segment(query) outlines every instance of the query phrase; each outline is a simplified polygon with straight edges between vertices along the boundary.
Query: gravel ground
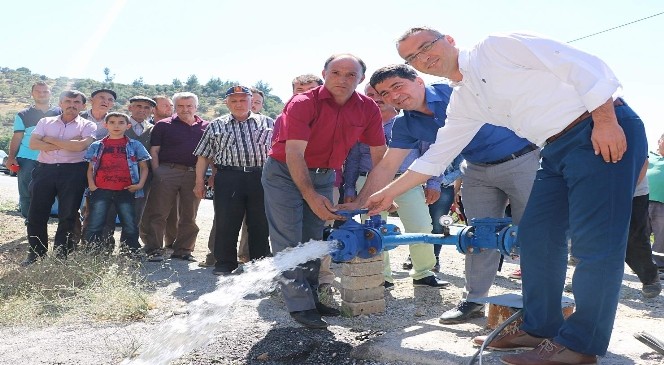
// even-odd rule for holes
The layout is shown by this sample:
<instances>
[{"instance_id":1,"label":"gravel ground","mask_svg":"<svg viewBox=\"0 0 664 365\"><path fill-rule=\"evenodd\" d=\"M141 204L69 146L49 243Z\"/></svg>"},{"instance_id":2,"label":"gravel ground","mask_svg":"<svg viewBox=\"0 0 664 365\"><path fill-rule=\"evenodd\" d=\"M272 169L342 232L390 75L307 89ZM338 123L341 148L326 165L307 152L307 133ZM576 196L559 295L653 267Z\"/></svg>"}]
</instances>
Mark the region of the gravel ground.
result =
<instances>
[{"instance_id":1,"label":"gravel ground","mask_svg":"<svg viewBox=\"0 0 664 365\"><path fill-rule=\"evenodd\" d=\"M274 291L261 295L253 295L217 310L214 325L191 329L207 341L171 363L178 364L361 364L465 363L475 350L468 342L474 335L489 333L482 318L457 326L439 325L437 319L442 313L456 304L463 290L463 257L451 247L444 247L441 256L442 269L439 277L452 283L448 288L440 290L429 288L413 287L407 273L400 267L407 254L407 248L400 247L390 252L396 286L385 293L387 309L383 314L347 318L343 317L329 318L329 330L309 330L301 328L288 316L279 292ZM177 260L168 260L163 263L144 263L144 270L154 285L153 302L155 306L144 321L119 323L73 321L44 327L22 326L0 328L0 364L118 364L127 356L155 349L166 352L167 348L186 344L187 338L179 338L173 343L160 342L159 334L165 326L174 321L185 323L196 314L195 300L215 290L218 281L210 269ZM626 267L618 313L609 352L599 363L606 365L633 364L653 365L664 363L663 357L632 338L634 332L646 330L664 340L664 296L645 301L641 297L639 280ZM0 220L0 265L16 265L22 258L27 242L19 215L8 212ZM194 255L200 260L204 259L212 215L212 201L202 201L198 219L201 230ZM508 259L490 294L520 292L520 282L506 277L518 265ZM15 178L0 176L0 200L16 199ZM413 328L421 340L414 345L404 340ZM489 353L484 359L484 364L499 364L498 355ZM434 352L448 362L428 361L426 355ZM339 293L336 289L330 301L340 303ZM568 271L568 282L574 270L571 266ZM340 273L340 265L333 264L333 269Z\"/></svg>"}]
</instances>

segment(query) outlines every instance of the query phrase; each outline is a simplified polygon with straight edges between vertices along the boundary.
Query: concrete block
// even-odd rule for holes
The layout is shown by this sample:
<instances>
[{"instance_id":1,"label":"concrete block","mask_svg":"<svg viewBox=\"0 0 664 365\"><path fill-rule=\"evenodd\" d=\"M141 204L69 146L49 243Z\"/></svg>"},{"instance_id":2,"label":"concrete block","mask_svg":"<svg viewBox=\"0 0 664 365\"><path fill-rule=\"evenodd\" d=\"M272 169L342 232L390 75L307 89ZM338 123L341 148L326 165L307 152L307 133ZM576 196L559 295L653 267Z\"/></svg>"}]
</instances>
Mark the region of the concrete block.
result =
<instances>
[{"instance_id":1,"label":"concrete block","mask_svg":"<svg viewBox=\"0 0 664 365\"><path fill-rule=\"evenodd\" d=\"M380 287L364 289L355 290L347 289L342 288L340 291L341 295L341 299L346 302L355 303L367 302L377 300L384 299L384 289L382 285Z\"/></svg>"},{"instance_id":2,"label":"concrete block","mask_svg":"<svg viewBox=\"0 0 664 365\"><path fill-rule=\"evenodd\" d=\"M384 277L382 273L368 276L341 276L340 284L340 288L345 289L355 290L381 287L384 281Z\"/></svg>"},{"instance_id":3,"label":"concrete block","mask_svg":"<svg viewBox=\"0 0 664 365\"><path fill-rule=\"evenodd\" d=\"M366 262L360 263L343 263L342 268L341 275L348 276L367 276L372 275L379 274L383 273L384 267L384 263L381 259L377 261Z\"/></svg>"},{"instance_id":4,"label":"concrete block","mask_svg":"<svg viewBox=\"0 0 664 365\"><path fill-rule=\"evenodd\" d=\"M365 259L357 257L355 257L349 261L345 262L348 263L354 263L352 264L361 263L365 263L377 261L382 261L382 253L380 253L370 258Z\"/></svg>"},{"instance_id":5,"label":"concrete block","mask_svg":"<svg viewBox=\"0 0 664 365\"><path fill-rule=\"evenodd\" d=\"M385 300L383 299L366 302L358 303L351 303L342 301L341 307L343 312L351 314L352 316L356 316L366 314L383 313L386 308Z\"/></svg>"}]
</instances>

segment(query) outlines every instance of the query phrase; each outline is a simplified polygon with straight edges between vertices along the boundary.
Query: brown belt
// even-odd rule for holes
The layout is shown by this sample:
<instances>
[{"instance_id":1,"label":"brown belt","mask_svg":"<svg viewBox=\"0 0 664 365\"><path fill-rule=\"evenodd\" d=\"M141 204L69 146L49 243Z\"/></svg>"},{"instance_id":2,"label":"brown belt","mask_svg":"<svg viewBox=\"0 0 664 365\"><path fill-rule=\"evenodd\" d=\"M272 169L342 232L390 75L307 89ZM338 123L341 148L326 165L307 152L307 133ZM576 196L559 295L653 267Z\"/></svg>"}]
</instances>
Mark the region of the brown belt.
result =
<instances>
[{"instance_id":1,"label":"brown belt","mask_svg":"<svg viewBox=\"0 0 664 365\"><path fill-rule=\"evenodd\" d=\"M580 123L584 120L591 117L591 112L586 111L568 125L564 129L558 133L546 139L546 143L548 144L558 139L574 127ZM623 106L624 104L621 98L618 98L613 101L613 105L617 107L618 106Z\"/></svg>"}]
</instances>

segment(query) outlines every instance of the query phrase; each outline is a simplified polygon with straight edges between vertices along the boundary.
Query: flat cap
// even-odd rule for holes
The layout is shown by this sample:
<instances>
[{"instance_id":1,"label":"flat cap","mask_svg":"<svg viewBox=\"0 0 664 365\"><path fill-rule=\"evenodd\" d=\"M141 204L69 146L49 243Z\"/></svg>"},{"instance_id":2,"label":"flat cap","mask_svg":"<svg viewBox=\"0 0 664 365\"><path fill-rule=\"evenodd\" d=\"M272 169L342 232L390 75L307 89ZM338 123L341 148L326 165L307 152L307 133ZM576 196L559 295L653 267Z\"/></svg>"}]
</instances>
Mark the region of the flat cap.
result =
<instances>
[{"instance_id":1,"label":"flat cap","mask_svg":"<svg viewBox=\"0 0 664 365\"><path fill-rule=\"evenodd\" d=\"M92 92L91 97L93 97L97 94L101 92L105 92L111 94L116 101L117 99L117 95L115 91L106 88L102 88Z\"/></svg>"},{"instance_id":2,"label":"flat cap","mask_svg":"<svg viewBox=\"0 0 664 365\"><path fill-rule=\"evenodd\" d=\"M156 107L156 102L152 99L148 97L140 95L136 95L138 96L134 96L131 98L129 100L130 103L139 101L146 102L150 104L154 107Z\"/></svg>"}]
</instances>

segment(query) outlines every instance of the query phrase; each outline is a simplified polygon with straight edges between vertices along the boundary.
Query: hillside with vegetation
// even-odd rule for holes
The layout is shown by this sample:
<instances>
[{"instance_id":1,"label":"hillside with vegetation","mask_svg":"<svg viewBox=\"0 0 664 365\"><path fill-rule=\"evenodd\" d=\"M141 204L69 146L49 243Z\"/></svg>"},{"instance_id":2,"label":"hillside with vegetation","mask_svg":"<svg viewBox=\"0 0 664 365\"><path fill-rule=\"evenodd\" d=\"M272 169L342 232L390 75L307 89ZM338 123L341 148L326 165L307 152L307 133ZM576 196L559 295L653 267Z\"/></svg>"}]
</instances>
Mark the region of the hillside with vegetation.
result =
<instances>
[{"instance_id":1,"label":"hillside with vegetation","mask_svg":"<svg viewBox=\"0 0 664 365\"><path fill-rule=\"evenodd\" d=\"M205 83L201 83L196 75L192 74L184 82L176 78L169 84L160 84L152 85L144 83L142 77L129 84L116 83L110 69L103 69L104 81L63 77L51 78L33 72L27 68L22 67L14 70L6 67L0 67L0 149L7 151L12 132L13 121L16 112L32 104L31 87L34 82L42 80L51 86L53 98L52 103L57 105L57 97L62 90L75 89L81 91L89 96L92 92L103 87L112 89L116 92L118 97L113 110L126 112L129 98L136 95L152 96L162 94L170 96L177 92L186 91L195 93L199 98L199 104L198 113L205 119L209 120L229 112L223 101L225 91L230 87L239 83L231 80L222 80L217 77L213 77ZM265 96L263 113L274 118L283 109L283 102L278 96L271 94L272 90L268 83L259 80L255 85L251 85L264 92Z\"/></svg>"}]
</instances>

